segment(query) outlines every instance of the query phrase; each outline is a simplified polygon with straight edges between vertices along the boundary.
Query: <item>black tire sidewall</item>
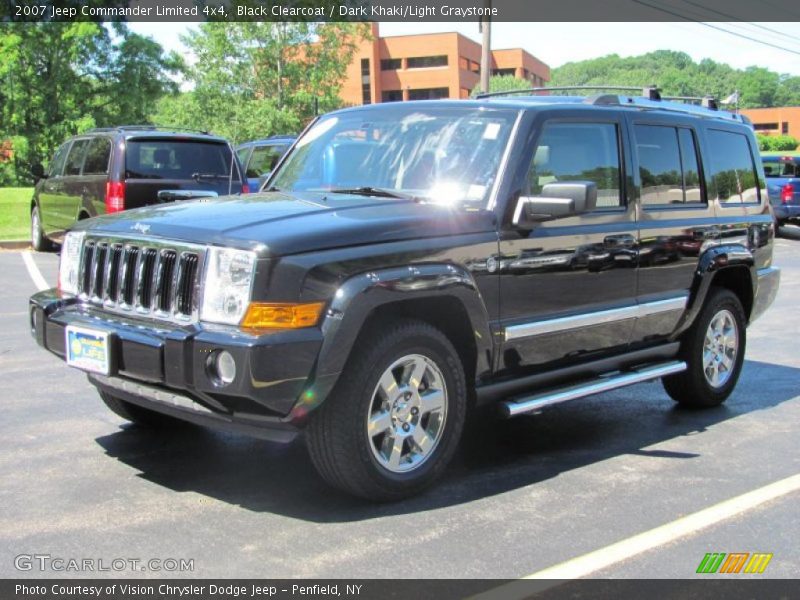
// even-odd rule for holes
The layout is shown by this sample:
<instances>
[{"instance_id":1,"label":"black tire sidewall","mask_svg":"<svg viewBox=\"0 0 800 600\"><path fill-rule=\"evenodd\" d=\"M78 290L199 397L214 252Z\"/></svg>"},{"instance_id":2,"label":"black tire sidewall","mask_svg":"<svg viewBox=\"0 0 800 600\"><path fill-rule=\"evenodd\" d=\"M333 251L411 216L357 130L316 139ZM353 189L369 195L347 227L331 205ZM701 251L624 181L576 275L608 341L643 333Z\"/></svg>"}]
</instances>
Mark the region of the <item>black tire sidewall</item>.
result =
<instances>
[{"instance_id":1,"label":"black tire sidewall","mask_svg":"<svg viewBox=\"0 0 800 600\"><path fill-rule=\"evenodd\" d=\"M712 406L722 403L732 392L736 385L742 370L746 348L746 337L745 316L743 307L737 296L727 289L717 289L707 303L700 315L684 357L687 362L693 384L702 390L702 396L709 401L702 403ZM703 352L706 332L711 321L721 310L728 310L733 316L737 328L738 344L737 352L732 375L724 385L718 388L712 387L706 379L703 366Z\"/></svg>"},{"instance_id":2,"label":"black tire sidewall","mask_svg":"<svg viewBox=\"0 0 800 600\"><path fill-rule=\"evenodd\" d=\"M361 424L358 438L359 442L359 454L368 460L370 472L375 471L376 479L382 483L395 483L400 485L427 479L431 471L435 471L445 458L448 462L458 444L466 410L466 395L463 389L463 381L459 384L454 371L460 370L457 364L459 357L441 344L440 340L426 336L413 336L385 351L374 360L373 378L365 381L358 401ZM377 377L385 371L395 360L410 354L418 354L426 357L435 363L444 377L447 395L447 414L443 433L432 455L418 468L406 473L394 473L385 469L374 456L369 446L370 442L366 430L367 415L372 403L373 393L377 383Z\"/></svg>"}]
</instances>

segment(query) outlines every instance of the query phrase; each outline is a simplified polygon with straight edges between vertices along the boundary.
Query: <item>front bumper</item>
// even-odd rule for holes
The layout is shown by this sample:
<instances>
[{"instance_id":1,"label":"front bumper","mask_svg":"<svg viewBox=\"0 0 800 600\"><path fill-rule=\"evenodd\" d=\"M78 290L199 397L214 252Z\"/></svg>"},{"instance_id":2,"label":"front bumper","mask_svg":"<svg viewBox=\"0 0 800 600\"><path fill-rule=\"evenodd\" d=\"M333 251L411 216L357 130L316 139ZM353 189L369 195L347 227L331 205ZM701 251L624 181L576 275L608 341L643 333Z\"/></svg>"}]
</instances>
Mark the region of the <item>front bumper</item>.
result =
<instances>
[{"instance_id":1,"label":"front bumper","mask_svg":"<svg viewBox=\"0 0 800 600\"><path fill-rule=\"evenodd\" d=\"M750 322L752 322L762 315L773 302L778 292L780 281L780 269L775 267L768 267L757 270L757 285L755 293L753 306L750 317Z\"/></svg>"},{"instance_id":2,"label":"front bumper","mask_svg":"<svg viewBox=\"0 0 800 600\"><path fill-rule=\"evenodd\" d=\"M322 341L322 332L314 328L275 332L268 335L250 335L231 327L215 327L196 324L181 326L142 320L106 313L70 298L61 298L55 290L46 290L31 297L29 310L32 333L39 345L65 360L65 328L70 325L109 332L110 372L108 376L89 374L90 381L100 389L141 406L194 422L236 430L259 437L285 442L295 437L308 410L304 409L304 398L313 396L310 379ZM233 355L237 368L234 382L222 385L209 369L209 357L224 349Z\"/></svg>"}]
</instances>

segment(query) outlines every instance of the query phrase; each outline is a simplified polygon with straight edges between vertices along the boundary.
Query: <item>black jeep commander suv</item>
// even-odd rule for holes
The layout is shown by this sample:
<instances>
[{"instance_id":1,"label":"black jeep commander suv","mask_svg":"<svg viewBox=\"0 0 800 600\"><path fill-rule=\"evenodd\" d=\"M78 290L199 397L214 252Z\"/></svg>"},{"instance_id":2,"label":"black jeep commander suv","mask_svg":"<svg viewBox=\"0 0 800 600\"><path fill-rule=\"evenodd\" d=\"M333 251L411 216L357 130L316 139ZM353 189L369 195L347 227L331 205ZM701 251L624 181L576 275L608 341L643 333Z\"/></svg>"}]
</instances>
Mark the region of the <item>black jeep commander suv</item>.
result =
<instances>
[{"instance_id":1,"label":"black jeep commander suv","mask_svg":"<svg viewBox=\"0 0 800 600\"><path fill-rule=\"evenodd\" d=\"M39 163L31 170L37 182L31 202L31 243L35 250L50 250L53 242L60 242L66 230L80 220L103 214L178 200L234 194L248 191L246 180L229 143L224 139L207 133L144 125L94 129L69 139L57 149L47 171Z\"/></svg>"},{"instance_id":2,"label":"black jeep commander suv","mask_svg":"<svg viewBox=\"0 0 800 600\"><path fill-rule=\"evenodd\" d=\"M731 394L743 367L747 326L771 304L779 285L779 271L772 266L773 222L752 127L741 115L661 100L656 89L646 89L647 98L605 93L590 97L528 96L381 104L341 110L320 118L301 135L257 195L156 206L79 222L64 238L58 288L36 294L30 301L30 323L37 342L87 374L111 411L138 424L163 424L175 418L286 442L303 430L312 460L328 483L365 498L385 500L414 494L440 477L457 448L467 413L489 403L506 418L623 385L661 378L668 394L684 406L717 406Z\"/></svg>"}]
</instances>

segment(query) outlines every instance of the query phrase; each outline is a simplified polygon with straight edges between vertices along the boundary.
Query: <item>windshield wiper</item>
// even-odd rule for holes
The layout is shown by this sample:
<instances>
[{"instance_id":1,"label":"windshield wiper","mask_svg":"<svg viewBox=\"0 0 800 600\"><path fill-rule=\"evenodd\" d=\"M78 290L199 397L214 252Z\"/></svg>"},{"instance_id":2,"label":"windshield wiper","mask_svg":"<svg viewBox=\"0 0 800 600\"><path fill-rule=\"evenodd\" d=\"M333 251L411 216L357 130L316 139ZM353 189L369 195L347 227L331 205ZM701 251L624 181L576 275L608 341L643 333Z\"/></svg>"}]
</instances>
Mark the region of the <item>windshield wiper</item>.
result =
<instances>
[{"instance_id":1,"label":"windshield wiper","mask_svg":"<svg viewBox=\"0 0 800 600\"><path fill-rule=\"evenodd\" d=\"M364 187L350 188L339 188L328 190L325 193L346 194L368 196L377 197L416 200L416 196L392 190L369 186L362 186Z\"/></svg>"}]
</instances>

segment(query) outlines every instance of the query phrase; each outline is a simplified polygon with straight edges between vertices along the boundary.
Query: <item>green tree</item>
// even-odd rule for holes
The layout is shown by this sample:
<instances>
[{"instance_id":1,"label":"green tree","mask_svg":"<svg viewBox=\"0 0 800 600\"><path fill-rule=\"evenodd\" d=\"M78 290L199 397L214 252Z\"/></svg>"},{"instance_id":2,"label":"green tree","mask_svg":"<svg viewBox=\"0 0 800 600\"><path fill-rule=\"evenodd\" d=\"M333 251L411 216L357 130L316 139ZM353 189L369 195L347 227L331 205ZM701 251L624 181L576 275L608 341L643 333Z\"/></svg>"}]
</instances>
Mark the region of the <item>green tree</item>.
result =
<instances>
[{"instance_id":1,"label":"green tree","mask_svg":"<svg viewBox=\"0 0 800 600\"><path fill-rule=\"evenodd\" d=\"M666 50L660 50L639 56L623 58L617 55L612 55L566 64L553 70L550 86L581 85L624 85L633 87L656 84L661 89L664 96L689 96L700 97L709 95L722 99L739 90L739 107L765 107L783 105L800 105L800 77L791 77L759 67L750 67L742 71L706 58L696 63L685 53Z\"/></svg>"},{"instance_id":2,"label":"green tree","mask_svg":"<svg viewBox=\"0 0 800 600\"><path fill-rule=\"evenodd\" d=\"M510 75L496 75L489 78L489 92L502 92L527 89L532 87L531 83L527 80ZM473 97L477 96L480 92L480 87L475 87L472 92Z\"/></svg>"},{"instance_id":3,"label":"green tree","mask_svg":"<svg viewBox=\"0 0 800 600\"><path fill-rule=\"evenodd\" d=\"M369 35L366 24L338 23L241 22L237 23L205 23L182 40L196 57L195 65L187 72L187 80L193 87L192 91L162 99L153 117L153 121L202 129L210 129L236 142L272 134L298 131L317 111L324 112L340 107L339 90L359 41Z\"/></svg>"},{"instance_id":4,"label":"green tree","mask_svg":"<svg viewBox=\"0 0 800 600\"><path fill-rule=\"evenodd\" d=\"M2 170L0 185L29 183L29 169L35 162L45 162L64 139L94 126L104 126L140 121L153 110L157 98L176 87L169 75L180 67L180 60L174 55L166 56L158 44L129 31L123 23L108 27L98 23L85 22L0 23L0 142L10 140L12 145L11 167Z\"/></svg>"},{"instance_id":5,"label":"green tree","mask_svg":"<svg viewBox=\"0 0 800 600\"><path fill-rule=\"evenodd\" d=\"M797 149L800 144L800 140L790 136L782 135L775 136L757 135L758 143L760 151L793 151Z\"/></svg>"}]
</instances>

